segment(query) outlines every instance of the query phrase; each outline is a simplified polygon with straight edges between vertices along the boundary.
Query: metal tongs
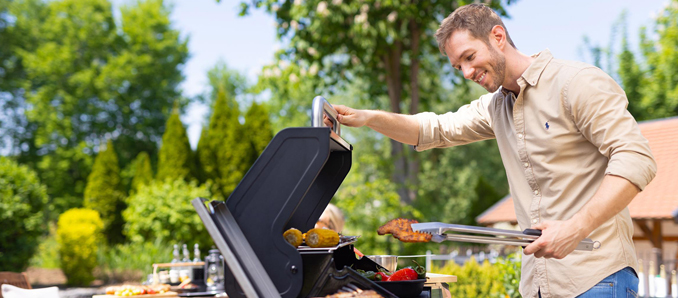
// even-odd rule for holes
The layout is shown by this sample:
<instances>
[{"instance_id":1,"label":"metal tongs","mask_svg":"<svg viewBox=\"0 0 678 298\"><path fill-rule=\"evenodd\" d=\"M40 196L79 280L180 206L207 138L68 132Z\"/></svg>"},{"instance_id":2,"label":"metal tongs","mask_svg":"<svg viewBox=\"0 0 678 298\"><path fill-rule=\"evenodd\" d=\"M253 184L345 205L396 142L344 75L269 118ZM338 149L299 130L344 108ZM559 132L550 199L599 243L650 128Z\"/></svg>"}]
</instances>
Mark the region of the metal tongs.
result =
<instances>
[{"instance_id":1,"label":"metal tongs","mask_svg":"<svg viewBox=\"0 0 678 298\"><path fill-rule=\"evenodd\" d=\"M518 231L481 227L451 224L447 224L438 222L431 222L427 223L417 223L411 224L413 231L427 233L432 235L432 240L439 243L446 240L451 241L491 244L498 244L520 246L525 247L541 236L541 231L534 229L527 229L522 232ZM579 243L575 250L591 251L600 247L600 242L586 238ZM487 236L472 235L470 234L479 234Z\"/></svg>"}]
</instances>

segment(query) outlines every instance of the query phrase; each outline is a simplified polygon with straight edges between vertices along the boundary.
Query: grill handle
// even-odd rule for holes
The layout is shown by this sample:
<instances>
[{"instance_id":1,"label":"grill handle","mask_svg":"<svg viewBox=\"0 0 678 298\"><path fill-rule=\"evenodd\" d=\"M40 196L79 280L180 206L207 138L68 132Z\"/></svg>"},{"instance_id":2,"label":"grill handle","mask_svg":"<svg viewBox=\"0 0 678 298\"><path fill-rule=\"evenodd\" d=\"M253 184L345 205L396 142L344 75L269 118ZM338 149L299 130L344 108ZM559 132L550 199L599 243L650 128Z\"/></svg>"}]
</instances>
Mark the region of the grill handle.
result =
<instances>
[{"instance_id":1,"label":"grill handle","mask_svg":"<svg viewBox=\"0 0 678 298\"><path fill-rule=\"evenodd\" d=\"M325 127L324 118L325 114L334 126L330 129L340 136L340 124L337 120L337 112L327 100L321 96L317 96L313 99L312 110L312 127Z\"/></svg>"}]
</instances>

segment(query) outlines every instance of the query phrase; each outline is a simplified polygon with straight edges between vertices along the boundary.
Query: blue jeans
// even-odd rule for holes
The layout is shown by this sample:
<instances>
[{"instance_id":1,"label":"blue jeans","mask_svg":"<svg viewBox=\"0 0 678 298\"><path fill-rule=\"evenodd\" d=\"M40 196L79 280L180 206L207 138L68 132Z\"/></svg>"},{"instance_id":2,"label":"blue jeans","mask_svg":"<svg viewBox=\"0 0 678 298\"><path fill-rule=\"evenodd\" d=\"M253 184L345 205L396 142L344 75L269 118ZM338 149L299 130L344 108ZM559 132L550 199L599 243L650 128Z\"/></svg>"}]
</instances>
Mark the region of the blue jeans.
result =
<instances>
[{"instance_id":1,"label":"blue jeans","mask_svg":"<svg viewBox=\"0 0 678 298\"><path fill-rule=\"evenodd\" d=\"M576 297L579 298L593 298L597 297L614 298L626 298L624 297L634 298L638 297L637 293L639 280L634 270L630 267L627 267L605 278L592 288ZM541 297L540 293L538 297Z\"/></svg>"}]
</instances>

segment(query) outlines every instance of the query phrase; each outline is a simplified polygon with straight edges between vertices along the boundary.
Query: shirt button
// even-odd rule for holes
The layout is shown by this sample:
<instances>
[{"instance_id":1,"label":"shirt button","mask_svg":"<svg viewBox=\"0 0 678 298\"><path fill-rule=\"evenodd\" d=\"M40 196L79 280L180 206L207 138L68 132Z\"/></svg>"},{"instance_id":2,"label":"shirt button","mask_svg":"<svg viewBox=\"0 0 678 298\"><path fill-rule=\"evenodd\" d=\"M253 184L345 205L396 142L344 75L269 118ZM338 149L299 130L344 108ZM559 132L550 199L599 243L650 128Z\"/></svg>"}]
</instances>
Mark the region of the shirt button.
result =
<instances>
[{"instance_id":1,"label":"shirt button","mask_svg":"<svg viewBox=\"0 0 678 298\"><path fill-rule=\"evenodd\" d=\"M525 168L529 167L529 163L525 162L527 163L524 163L524 166Z\"/></svg>"},{"instance_id":2,"label":"shirt button","mask_svg":"<svg viewBox=\"0 0 678 298\"><path fill-rule=\"evenodd\" d=\"M538 218L537 220L536 218L531 221L536 224L538 222Z\"/></svg>"},{"instance_id":3,"label":"shirt button","mask_svg":"<svg viewBox=\"0 0 678 298\"><path fill-rule=\"evenodd\" d=\"M539 193L538 189L537 191L536 189L534 192L535 195L538 195Z\"/></svg>"},{"instance_id":4,"label":"shirt button","mask_svg":"<svg viewBox=\"0 0 678 298\"><path fill-rule=\"evenodd\" d=\"M516 136L520 139L524 138L523 137L523 134L520 133Z\"/></svg>"}]
</instances>

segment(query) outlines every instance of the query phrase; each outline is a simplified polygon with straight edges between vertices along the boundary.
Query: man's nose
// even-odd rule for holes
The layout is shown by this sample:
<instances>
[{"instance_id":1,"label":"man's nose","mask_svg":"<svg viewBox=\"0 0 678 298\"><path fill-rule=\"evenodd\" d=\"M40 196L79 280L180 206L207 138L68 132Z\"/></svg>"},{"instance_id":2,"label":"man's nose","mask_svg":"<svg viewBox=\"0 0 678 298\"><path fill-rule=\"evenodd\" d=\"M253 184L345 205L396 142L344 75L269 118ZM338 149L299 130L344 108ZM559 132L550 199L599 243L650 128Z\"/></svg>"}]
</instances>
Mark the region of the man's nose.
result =
<instances>
[{"instance_id":1,"label":"man's nose","mask_svg":"<svg viewBox=\"0 0 678 298\"><path fill-rule=\"evenodd\" d=\"M462 68L462 70L463 74L466 79L473 80L474 68L470 67L466 67L468 68Z\"/></svg>"}]
</instances>

